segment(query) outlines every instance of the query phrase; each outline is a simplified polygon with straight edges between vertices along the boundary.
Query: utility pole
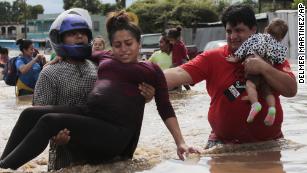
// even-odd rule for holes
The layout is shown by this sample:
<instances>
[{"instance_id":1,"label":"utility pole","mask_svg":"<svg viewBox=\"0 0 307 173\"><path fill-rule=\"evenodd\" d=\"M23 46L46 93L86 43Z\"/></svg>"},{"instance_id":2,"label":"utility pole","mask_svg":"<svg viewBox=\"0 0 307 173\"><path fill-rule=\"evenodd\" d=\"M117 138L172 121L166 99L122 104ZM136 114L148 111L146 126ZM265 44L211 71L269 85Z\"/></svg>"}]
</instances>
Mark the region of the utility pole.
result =
<instances>
[{"instance_id":1,"label":"utility pole","mask_svg":"<svg viewBox=\"0 0 307 173\"><path fill-rule=\"evenodd\" d=\"M26 40L27 38L27 7L26 0L24 0L24 34Z\"/></svg>"}]
</instances>

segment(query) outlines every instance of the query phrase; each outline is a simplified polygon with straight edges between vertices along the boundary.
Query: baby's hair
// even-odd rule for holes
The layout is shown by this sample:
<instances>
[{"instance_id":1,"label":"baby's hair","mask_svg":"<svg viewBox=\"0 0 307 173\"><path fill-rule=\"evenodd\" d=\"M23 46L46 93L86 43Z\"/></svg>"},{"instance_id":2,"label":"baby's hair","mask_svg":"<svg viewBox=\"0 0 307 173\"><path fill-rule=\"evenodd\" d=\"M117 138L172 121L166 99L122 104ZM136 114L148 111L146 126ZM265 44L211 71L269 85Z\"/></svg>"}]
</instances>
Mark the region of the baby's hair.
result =
<instances>
[{"instance_id":1,"label":"baby's hair","mask_svg":"<svg viewBox=\"0 0 307 173\"><path fill-rule=\"evenodd\" d=\"M181 35L182 27L180 26L175 27L177 28L171 28L166 31L166 35L168 38L179 39Z\"/></svg>"},{"instance_id":2,"label":"baby's hair","mask_svg":"<svg viewBox=\"0 0 307 173\"><path fill-rule=\"evenodd\" d=\"M21 50L23 53L23 49L28 49L30 46L31 45L34 43L30 40L19 39L16 41L16 45L19 45L20 52Z\"/></svg>"},{"instance_id":3,"label":"baby's hair","mask_svg":"<svg viewBox=\"0 0 307 173\"><path fill-rule=\"evenodd\" d=\"M137 41L138 42L140 42L141 36L141 30L135 23L131 21L126 11L119 11L117 12L112 12L108 14L108 20L107 18L106 26L108 34L108 38L110 42L111 46L114 34L118 31L122 30L126 30L130 32Z\"/></svg>"},{"instance_id":4,"label":"baby's hair","mask_svg":"<svg viewBox=\"0 0 307 173\"><path fill-rule=\"evenodd\" d=\"M274 18L276 19L273 19L265 29L265 31L273 37L278 41L280 41L284 38L288 31L288 27L287 23L283 20L279 18Z\"/></svg>"}]
</instances>

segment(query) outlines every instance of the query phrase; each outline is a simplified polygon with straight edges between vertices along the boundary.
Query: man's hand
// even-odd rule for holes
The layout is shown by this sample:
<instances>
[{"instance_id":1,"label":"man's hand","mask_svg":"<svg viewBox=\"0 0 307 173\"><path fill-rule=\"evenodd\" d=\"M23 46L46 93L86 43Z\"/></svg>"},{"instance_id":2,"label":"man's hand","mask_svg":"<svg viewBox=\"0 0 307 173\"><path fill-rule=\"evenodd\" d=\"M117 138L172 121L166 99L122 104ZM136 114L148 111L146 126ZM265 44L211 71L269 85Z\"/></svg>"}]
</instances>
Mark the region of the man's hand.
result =
<instances>
[{"instance_id":1,"label":"man's hand","mask_svg":"<svg viewBox=\"0 0 307 173\"><path fill-rule=\"evenodd\" d=\"M181 144L177 146L177 153L178 157L182 160L186 160L185 159L184 153L185 154L188 156L189 153L195 153L200 154L200 151L192 147L189 147L185 144Z\"/></svg>"},{"instance_id":2,"label":"man's hand","mask_svg":"<svg viewBox=\"0 0 307 173\"><path fill-rule=\"evenodd\" d=\"M155 88L152 86L143 82L143 83L138 85L140 86L138 87L141 92L141 95L143 95L145 99L146 104L147 103L150 102L153 98L153 97L155 94Z\"/></svg>"},{"instance_id":3,"label":"man's hand","mask_svg":"<svg viewBox=\"0 0 307 173\"><path fill-rule=\"evenodd\" d=\"M247 75L249 74L254 75L258 75L263 74L263 73L267 68L271 66L271 65L266 62L258 55L250 55L243 63L246 76Z\"/></svg>"},{"instance_id":4,"label":"man's hand","mask_svg":"<svg viewBox=\"0 0 307 173\"><path fill-rule=\"evenodd\" d=\"M55 144L59 145L63 145L68 143L70 139L70 132L69 130L65 128L65 129L62 130L58 132L58 134L52 138Z\"/></svg>"}]
</instances>

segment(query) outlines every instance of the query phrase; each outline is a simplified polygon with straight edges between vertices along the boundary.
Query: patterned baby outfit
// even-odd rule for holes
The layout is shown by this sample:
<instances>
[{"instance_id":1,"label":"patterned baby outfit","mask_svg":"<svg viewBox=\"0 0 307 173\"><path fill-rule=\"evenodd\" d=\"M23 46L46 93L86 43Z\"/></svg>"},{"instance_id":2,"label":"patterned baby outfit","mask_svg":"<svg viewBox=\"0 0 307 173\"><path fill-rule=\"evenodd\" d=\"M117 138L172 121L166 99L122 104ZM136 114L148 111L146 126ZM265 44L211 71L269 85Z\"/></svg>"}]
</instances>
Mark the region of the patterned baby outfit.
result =
<instances>
[{"instance_id":1,"label":"patterned baby outfit","mask_svg":"<svg viewBox=\"0 0 307 173\"><path fill-rule=\"evenodd\" d=\"M253 54L257 54L262 57L268 62L272 64L282 64L285 60L287 53L287 48L271 36L272 35L259 33L253 35L244 42L238 49L234 54L237 57L242 61L248 56Z\"/></svg>"}]
</instances>

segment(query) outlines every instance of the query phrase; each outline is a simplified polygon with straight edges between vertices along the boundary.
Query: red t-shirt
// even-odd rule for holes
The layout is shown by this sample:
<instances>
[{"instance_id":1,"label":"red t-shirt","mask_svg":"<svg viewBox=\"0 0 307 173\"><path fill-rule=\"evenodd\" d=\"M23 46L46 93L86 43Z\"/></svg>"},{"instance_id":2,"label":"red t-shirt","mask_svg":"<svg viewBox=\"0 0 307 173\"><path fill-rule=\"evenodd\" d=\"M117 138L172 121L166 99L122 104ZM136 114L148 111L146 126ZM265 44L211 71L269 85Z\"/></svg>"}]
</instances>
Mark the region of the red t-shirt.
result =
<instances>
[{"instance_id":1,"label":"red t-shirt","mask_svg":"<svg viewBox=\"0 0 307 173\"><path fill-rule=\"evenodd\" d=\"M178 40L173 46L172 51L172 62L174 66L178 66L182 64L183 64L184 60L188 55L188 53L187 49L182 41Z\"/></svg>"},{"instance_id":2,"label":"red t-shirt","mask_svg":"<svg viewBox=\"0 0 307 173\"><path fill-rule=\"evenodd\" d=\"M208 118L209 122L212 128L212 133L209 138L212 139L218 139L225 143L240 143L253 142L276 139L282 137L281 127L283 119L283 113L279 97L280 94L273 92L276 102L276 118L274 124L271 126L267 126L263 123L268 110L267 102L259 95L259 100L262 106L262 110L258 114L253 123L247 123L246 120L250 110L251 103L240 99L247 94L245 90L236 98L232 102L223 92L232 85L236 85L237 80L245 85L244 70L242 63L233 63L227 62L225 58L229 55L228 46L226 46L205 52L199 55L195 58L187 63L182 65L181 68L188 72L192 78L194 83L197 83L203 80L206 80L206 88L211 99L210 108L209 107ZM283 64L275 65L274 67L289 74L290 76L294 77L287 60Z\"/></svg>"}]
</instances>

